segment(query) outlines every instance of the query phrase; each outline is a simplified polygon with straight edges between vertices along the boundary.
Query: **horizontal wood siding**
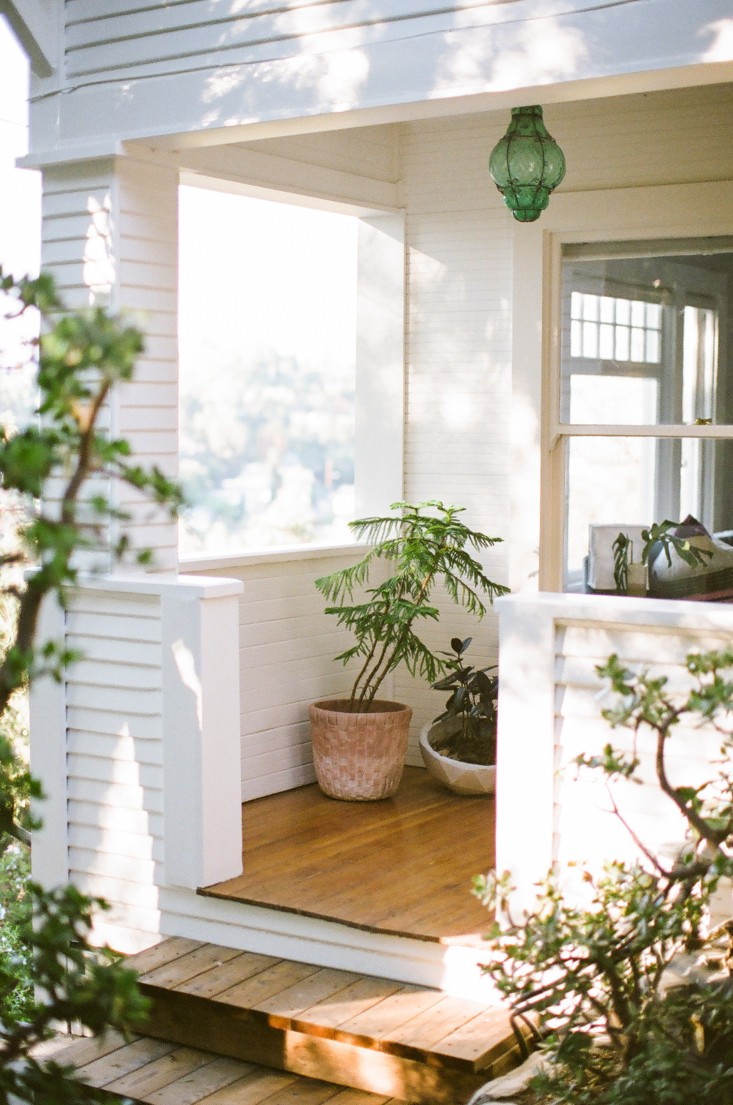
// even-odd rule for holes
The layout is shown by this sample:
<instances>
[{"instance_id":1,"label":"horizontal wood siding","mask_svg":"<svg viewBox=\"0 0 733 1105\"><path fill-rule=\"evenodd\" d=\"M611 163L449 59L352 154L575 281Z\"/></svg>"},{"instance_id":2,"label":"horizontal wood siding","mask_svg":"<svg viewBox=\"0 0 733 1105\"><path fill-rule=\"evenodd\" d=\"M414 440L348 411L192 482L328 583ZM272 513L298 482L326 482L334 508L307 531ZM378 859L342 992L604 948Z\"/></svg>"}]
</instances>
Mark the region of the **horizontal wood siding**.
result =
<instances>
[{"instance_id":1,"label":"horizontal wood siding","mask_svg":"<svg viewBox=\"0 0 733 1105\"><path fill-rule=\"evenodd\" d=\"M117 432L131 442L137 461L149 467L156 466L174 480L178 472L178 376L177 347L178 241L178 173L169 167L122 158L115 161L115 189L116 265L115 304L133 317L145 335L145 348L137 366L133 382L122 386L115 397L115 423ZM131 519L124 526L134 548L153 548L157 568L175 569L177 565L177 524L134 489L119 487L118 500Z\"/></svg>"},{"instance_id":2,"label":"horizontal wood siding","mask_svg":"<svg viewBox=\"0 0 733 1105\"><path fill-rule=\"evenodd\" d=\"M325 3L319 0L291 0L285 5L266 0L245 7L199 0L164 5L126 2L108 4L102 16L98 5L85 0L66 0L66 72L75 83L95 81L103 74L118 79L205 66L242 64L334 50L355 49L373 43L401 41L429 34L446 33L461 23L454 7L424 0L379 0L366 6L354 0ZM503 5L478 1L459 6L471 11L470 25L485 25L509 20L514 6L527 7L518 0L505 0Z\"/></svg>"},{"instance_id":3,"label":"horizontal wood siding","mask_svg":"<svg viewBox=\"0 0 733 1105\"><path fill-rule=\"evenodd\" d=\"M603 696L603 684L595 669L614 653L633 670L648 670L654 675L666 675L671 689L684 690L692 685L683 663L688 653L727 646L727 634L701 633L688 629L631 628L626 626L559 625L556 635L555 678L555 760L556 764L555 805L556 856L561 863L575 861L598 862L599 856L632 859L637 853L628 831L614 814L606 786L591 772L578 772L573 763L578 754L599 755L607 743L630 753L633 747L633 733L623 728L612 729L602 717L602 711L612 700ZM636 744L644 787L622 782L613 783L613 795L623 815L644 843L656 849L678 845L684 837L684 824L655 782L654 737L646 730ZM683 725L676 727L666 749L671 784L695 786L710 778L720 754L720 740L713 732Z\"/></svg>"},{"instance_id":4,"label":"horizontal wood siding","mask_svg":"<svg viewBox=\"0 0 733 1105\"><path fill-rule=\"evenodd\" d=\"M177 203L178 173L169 168L121 159L109 159L50 169L44 175L42 263L55 278L63 299L69 308L83 308L92 303L123 312L144 332L146 344L132 383L118 388L99 424L129 441L140 464L156 465L174 479L177 473ZM135 491L120 485L108 490L115 502L131 516L125 527L133 548L153 548L158 568L175 568L177 561L177 525Z\"/></svg>"},{"instance_id":5,"label":"horizontal wood siding","mask_svg":"<svg viewBox=\"0 0 733 1105\"><path fill-rule=\"evenodd\" d=\"M405 496L410 501L434 499L466 507L465 519L473 528L504 539L509 537L508 457L511 386L511 224L491 190L486 171L486 154L501 132L476 116L457 120L412 124L403 134L403 190L407 212L407 282ZM492 610L481 624L465 615L446 598L438 598L441 620L424 632L433 649L448 650L451 636L473 636L472 662L479 665L496 662L499 626ZM421 762L414 743L420 726L441 711L444 698L400 671L395 679L395 697L416 707L409 762ZM508 545L500 545L480 555L488 576L505 583L508 573Z\"/></svg>"},{"instance_id":6,"label":"horizontal wood siding","mask_svg":"<svg viewBox=\"0 0 733 1105\"><path fill-rule=\"evenodd\" d=\"M336 628L334 620L323 613L324 602L314 585L315 579L355 560L355 553L296 556L290 561L266 560L194 571L205 578L218 575L241 580L245 586L240 602L240 679L243 801L302 785L314 781L307 704L318 699L341 696L351 684L341 664L334 662L334 656L348 646L349 636Z\"/></svg>"},{"instance_id":7,"label":"horizontal wood siding","mask_svg":"<svg viewBox=\"0 0 733 1105\"><path fill-rule=\"evenodd\" d=\"M560 144L566 156L567 172L560 191L576 191L733 179L733 144L728 140L721 141L721 135L731 136L731 111L733 107L733 84L724 84L551 105L545 109L544 116L549 131Z\"/></svg>"},{"instance_id":8,"label":"horizontal wood siding","mask_svg":"<svg viewBox=\"0 0 733 1105\"><path fill-rule=\"evenodd\" d=\"M99 935L119 946L141 946L159 931L158 888L163 881L163 794L160 600L156 597L82 589L72 599L67 616L67 644L83 653L84 658L70 667L66 678L69 847L69 878L83 890L107 897L112 909L100 918Z\"/></svg>"}]
</instances>

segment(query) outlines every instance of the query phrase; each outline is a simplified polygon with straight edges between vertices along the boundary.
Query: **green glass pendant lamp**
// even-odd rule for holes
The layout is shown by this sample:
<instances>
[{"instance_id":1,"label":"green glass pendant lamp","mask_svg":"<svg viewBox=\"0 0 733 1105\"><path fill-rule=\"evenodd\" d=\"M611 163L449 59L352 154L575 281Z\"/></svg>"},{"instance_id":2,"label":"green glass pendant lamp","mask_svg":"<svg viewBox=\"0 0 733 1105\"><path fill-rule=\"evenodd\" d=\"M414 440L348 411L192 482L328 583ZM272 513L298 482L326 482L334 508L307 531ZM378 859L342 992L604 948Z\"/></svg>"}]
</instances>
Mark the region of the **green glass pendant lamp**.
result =
<instances>
[{"instance_id":1,"label":"green glass pendant lamp","mask_svg":"<svg viewBox=\"0 0 733 1105\"><path fill-rule=\"evenodd\" d=\"M543 121L542 107L536 106L512 108L512 118L506 133L493 149L489 159L490 174L515 219L521 222L536 221L548 204L550 194L565 176L566 163L563 152L548 132Z\"/></svg>"}]
</instances>

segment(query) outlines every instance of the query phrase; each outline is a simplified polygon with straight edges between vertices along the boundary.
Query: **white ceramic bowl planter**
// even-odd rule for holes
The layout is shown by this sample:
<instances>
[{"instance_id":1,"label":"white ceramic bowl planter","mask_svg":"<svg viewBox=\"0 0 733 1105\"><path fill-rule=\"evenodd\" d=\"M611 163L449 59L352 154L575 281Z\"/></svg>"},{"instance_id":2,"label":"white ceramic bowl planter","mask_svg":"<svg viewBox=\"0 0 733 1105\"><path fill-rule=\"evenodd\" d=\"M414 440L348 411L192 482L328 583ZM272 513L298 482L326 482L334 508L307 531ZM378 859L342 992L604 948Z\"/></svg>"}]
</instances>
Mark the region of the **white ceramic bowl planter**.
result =
<instances>
[{"instance_id":1,"label":"white ceramic bowl planter","mask_svg":"<svg viewBox=\"0 0 733 1105\"><path fill-rule=\"evenodd\" d=\"M444 756L434 750L430 742L430 734L446 722L433 724L428 723L421 730L419 744L424 764L432 776L455 793L467 795L490 795L495 793L496 773L496 766L468 763Z\"/></svg>"}]
</instances>

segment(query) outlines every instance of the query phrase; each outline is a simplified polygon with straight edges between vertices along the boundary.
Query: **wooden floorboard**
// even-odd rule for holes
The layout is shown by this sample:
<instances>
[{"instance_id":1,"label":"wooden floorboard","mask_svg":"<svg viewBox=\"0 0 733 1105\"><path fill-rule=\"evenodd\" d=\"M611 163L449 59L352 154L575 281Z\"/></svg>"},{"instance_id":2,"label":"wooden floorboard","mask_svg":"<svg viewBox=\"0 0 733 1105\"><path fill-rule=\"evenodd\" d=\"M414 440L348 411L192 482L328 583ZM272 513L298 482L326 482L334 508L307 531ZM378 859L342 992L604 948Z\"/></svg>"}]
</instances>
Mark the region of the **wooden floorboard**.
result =
<instances>
[{"instance_id":1,"label":"wooden floorboard","mask_svg":"<svg viewBox=\"0 0 733 1105\"><path fill-rule=\"evenodd\" d=\"M197 1048L172 1046L146 1037L139 1037L127 1042L116 1036L102 1040L77 1040L54 1055L55 1061L76 1066L77 1077L84 1083L112 1095L111 1100L126 1098L147 1105L290 1105L398 1105L391 1098L304 1077L291 1072L269 1069L250 1062L223 1057Z\"/></svg>"},{"instance_id":2,"label":"wooden floorboard","mask_svg":"<svg viewBox=\"0 0 733 1105\"><path fill-rule=\"evenodd\" d=\"M455 1105L455 1101L467 1101L480 1084L514 1066L521 1052L507 1011L496 994L479 999L458 998L436 989L358 973L173 937L129 959L129 965L138 971L141 990L152 1002L145 1028L147 1037L128 1049L115 1037L96 1058L85 1043L80 1059L89 1083L159 1105L171 1101L169 1077L199 1080L209 1061L200 1060L198 1048L258 1068L266 1067L310 1080L290 1086L295 1100L319 1100L325 1083L425 1105ZM231 1085L216 1090L216 1100L245 1103L262 1088L260 1076L247 1068Z\"/></svg>"},{"instance_id":3,"label":"wooden floorboard","mask_svg":"<svg viewBox=\"0 0 733 1105\"><path fill-rule=\"evenodd\" d=\"M455 796L440 785L423 769L408 767L395 797L379 802L344 802L325 797L315 784L253 801L243 805L243 876L201 889L201 893L338 921L365 929L445 942L476 941L487 928L488 915L471 893L472 877L486 872L494 863L494 798Z\"/></svg>"}]
</instances>

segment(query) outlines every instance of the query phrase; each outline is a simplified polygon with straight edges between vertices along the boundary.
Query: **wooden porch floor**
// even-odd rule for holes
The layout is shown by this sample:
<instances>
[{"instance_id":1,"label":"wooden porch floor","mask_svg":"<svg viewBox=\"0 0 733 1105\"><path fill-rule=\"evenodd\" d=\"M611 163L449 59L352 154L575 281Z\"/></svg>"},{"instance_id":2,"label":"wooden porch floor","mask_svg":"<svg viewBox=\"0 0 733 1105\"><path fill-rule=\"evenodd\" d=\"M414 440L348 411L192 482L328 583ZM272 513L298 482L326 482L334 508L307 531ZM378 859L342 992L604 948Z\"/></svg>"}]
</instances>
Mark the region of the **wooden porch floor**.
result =
<instances>
[{"instance_id":1,"label":"wooden porch floor","mask_svg":"<svg viewBox=\"0 0 733 1105\"><path fill-rule=\"evenodd\" d=\"M494 863L494 798L456 796L437 784L424 768L407 768L395 797L379 802L347 802L328 799L315 784L256 800L243 805L243 876L201 889L202 894L328 919L365 929L447 943L475 943L486 930L489 916L471 893L471 876L486 872Z\"/></svg>"}]
</instances>

